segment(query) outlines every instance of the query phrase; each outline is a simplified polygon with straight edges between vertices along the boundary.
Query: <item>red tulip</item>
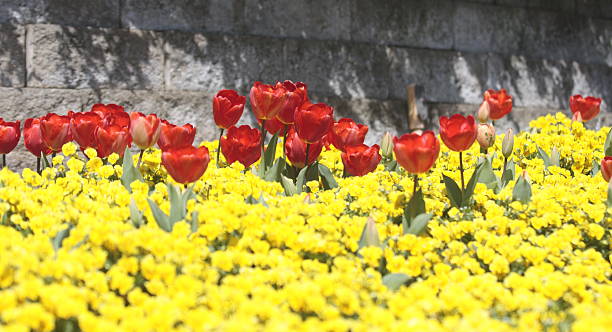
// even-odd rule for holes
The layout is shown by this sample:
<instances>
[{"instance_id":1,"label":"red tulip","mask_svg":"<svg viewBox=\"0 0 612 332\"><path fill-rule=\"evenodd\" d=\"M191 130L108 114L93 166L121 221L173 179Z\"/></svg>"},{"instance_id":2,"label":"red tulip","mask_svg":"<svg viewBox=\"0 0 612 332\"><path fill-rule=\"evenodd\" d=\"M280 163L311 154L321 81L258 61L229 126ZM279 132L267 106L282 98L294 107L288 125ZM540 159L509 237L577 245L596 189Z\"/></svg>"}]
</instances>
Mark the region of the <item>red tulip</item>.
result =
<instances>
[{"instance_id":1,"label":"red tulip","mask_svg":"<svg viewBox=\"0 0 612 332\"><path fill-rule=\"evenodd\" d=\"M612 177L612 156L607 156L602 159L601 164L601 171L602 175L606 182L609 182Z\"/></svg>"},{"instance_id":2,"label":"red tulip","mask_svg":"<svg viewBox=\"0 0 612 332\"><path fill-rule=\"evenodd\" d=\"M503 118L507 114L511 112L512 108L512 97L507 93L505 89L500 89L498 92L492 89L488 89L484 94L484 100L488 103L489 109L489 118L492 120L497 120Z\"/></svg>"},{"instance_id":3,"label":"red tulip","mask_svg":"<svg viewBox=\"0 0 612 332\"><path fill-rule=\"evenodd\" d=\"M277 132L280 137L284 136L285 132L284 128L287 126L287 133L291 127L292 129L294 125L286 125L281 122L276 118L270 120L266 120L264 127L265 127L266 131L272 135L277 134ZM258 120L259 125L261 125L261 120Z\"/></svg>"},{"instance_id":4,"label":"red tulip","mask_svg":"<svg viewBox=\"0 0 612 332\"><path fill-rule=\"evenodd\" d=\"M64 116L53 113L50 113L41 118L40 125L43 142L54 152L58 152L61 151L63 145L72 140L70 128L70 122L71 120L69 116Z\"/></svg>"},{"instance_id":5,"label":"red tulip","mask_svg":"<svg viewBox=\"0 0 612 332\"><path fill-rule=\"evenodd\" d=\"M213 114L216 125L220 128L224 129L228 129L236 124L242 115L246 101L246 97L238 95L237 91L231 90L220 90L213 99Z\"/></svg>"},{"instance_id":6,"label":"red tulip","mask_svg":"<svg viewBox=\"0 0 612 332\"><path fill-rule=\"evenodd\" d=\"M295 130L291 129L288 133L287 138L285 144L286 156L293 166L300 168L303 168L305 165L306 153L307 144L300 138ZM308 165L312 164L319 156L321 152L323 147L323 143L321 140L310 145L308 159Z\"/></svg>"},{"instance_id":7,"label":"red tulip","mask_svg":"<svg viewBox=\"0 0 612 332\"><path fill-rule=\"evenodd\" d=\"M296 84L290 81L286 81L282 83L277 83L277 85L281 85L285 88L286 92L286 100L284 105L279 113L276 118L283 124L294 124L294 115L296 111L303 103L307 99L306 92L306 85L300 82Z\"/></svg>"},{"instance_id":8,"label":"red tulip","mask_svg":"<svg viewBox=\"0 0 612 332\"><path fill-rule=\"evenodd\" d=\"M260 130L256 128L252 128L246 124L239 127L232 127L228 130L227 135L221 138L221 150L226 159L228 164L232 164L236 161L240 162L246 169L261 158L260 140Z\"/></svg>"},{"instance_id":9,"label":"red tulip","mask_svg":"<svg viewBox=\"0 0 612 332\"><path fill-rule=\"evenodd\" d=\"M51 149L43 142L42 137L40 126L40 118L30 118L25 121L23 133L24 139L24 144L27 150L37 157L41 157L41 153L47 154L51 153Z\"/></svg>"},{"instance_id":10,"label":"red tulip","mask_svg":"<svg viewBox=\"0 0 612 332\"><path fill-rule=\"evenodd\" d=\"M128 128L130 124L130 118L129 113L125 112L124 107L119 105L113 104L106 104L108 105L100 104L96 104L92 106L91 111L99 115L102 119L104 125L119 125L117 126Z\"/></svg>"},{"instance_id":11,"label":"red tulip","mask_svg":"<svg viewBox=\"0 0 612 332\"><path fill-rule=\"evenodd\" d=\"M7 154L13 150L17 145L21 135L20 130L20 121L12 122L6 122L0 117L0 154Z\"/></svg>"},{"instance_id":12,"label":"red tulip","mask_svg":"<svg viewBox=\"0 0 612 332\"><path fill-rule=\"evenodd\" d=\"M83 150L87 148L96 146L96 141L95 132L97 127L101 125L102 120L98 113L93 112L76 113L71 114L70 128L73 138Z\"/></svg>"},{"instance_id":13,"label":"red tulip","mask_svg":"<svg viewBox=\"0 0 612 332\"><path fill-rule=\"evenodd\" d=\"M185 148L165 150L162 154L162 164L173 179L179 183L185 184L197 181L205 172L210 161L209 150L204 146L197 148L190 146Z\"/></svg>"},{"instance_id":14,"label":"red tulip","mask_svg":"<svg viewBox=\"0 0 612 332\"><path fill-rule=\"evenodd\" d=\"M582 119L582 121L586 122L594 118L598 115L600 111L600 107L602 99L589 96L584 98L580 95L575 95L571 97L569 102L571 111L574 115L579 112Z\"/></svg>"},{"instance_id":15,"label":"red tulip","mask_svg":"<svg viewBox=\"0 0 612 332\"><path fill-rule=\"evenodd\" d=\"M363 144L366 135L368 131L368 127L364 125L355 123L352 119L347 118L343 118L332 125L329 136L332 144L340 151L344 151L347 146L359 145Z\"/></svg>"},{"instance_id":16,"label":"red tulip","mask_svg":"<svg viewBox=\"0 0 612 332\"><path fill-rule=\"evenodd\" d=\"M440 152L440 142L434 133L428 130L421 134L413 133L404 134L400 137L393 137L393 149L397 162L408 172L414 174L427 172L434 164Z\"/></svg>"},{"instance_id":17,"label":"red tulip","mask_svg":"<svg viewBox=\"0 0 612 332\"><path fill-rule=\"evenodd\" d=\"M129 130L132 137L132 141L143 151L157 143L160 133L161 128L160 124L162 124L156 114L150 114L145 116L143 113L137 112L130 112L130 123Z\"/></svg>"},{"instance_id":18,"label":"red tulip","mask_svg":"<svg viewBox=\"0 0 612 332\"><path fill-rule=\"evenodd\" d=\"M98 157L104 158L115 152L122 157L126 148L131 145L131 136L128 128L125 128L118 125L107 125L105 126L99 126L96 130L96 138L97 144L96 148Z\"/></svg>"},{"instance_id":19,"label":"red tulip","mask_svg":"<svg viewBox=\"0 0 612 332\"><path fill-rule=\"evenodd\" d=\"M172 124L165 120L161 120L161 129L159 138L157 143L161 150L175 149L184 148L192 145L195 137L196 132L196 128L190 124L186 124L182 126L177 126Z\"/></svg>"},{"instance_id":20,"label":"red tulip","mask_svg":"<svg viewBox=\"0 0 612 332\"><path fill-rule=\"evenodd\" d=\"M469 149L475 141L477 136L477 124L476 124L473 116L464 117L464 115L456 114L449 118L444 116L440 117L440 135L442 140L449 149L459 152Z\"/></svg>"},{"instance_id":21,"label":"red tulip","mask_svg":"<svg viewBox=\"0 0 612 332\"><path fill-rule=\"evenodd\" d=\"M344 152L342 152L341 156L345 171L349 174L355 176L362 176L375 170L382 158L379 152L380 148L376 144L370 147L364 144L358 144L360 145L346 146Z\"/></svg>"},{"instance_id":22,"label":"red tulip","mask_svg":"<svg viewBox=\"0 0 612 332\"><path fill-rule=\"evenodd\" d=\"M311 144L321 140L325 134L329 131L333 123L333 108L323 103L317 103L319 104L314 104L305 109L298 110L295 115L295 128L299 136L307 143Z\"/></svg>"},{"instance_id":23,"label":"red tulip","mask_svg":"<svg viewBox=\"0 0 612 332\"><path fill-rule=\"evenodd\" d=\"M271 120L277 116L285 104L286 98L286 90L283 85L277 85L273 86L261 83L262 82L256 82L250 91L250 99L252 111L257 119L264 120Z\"/></svg>"}]
</instances>

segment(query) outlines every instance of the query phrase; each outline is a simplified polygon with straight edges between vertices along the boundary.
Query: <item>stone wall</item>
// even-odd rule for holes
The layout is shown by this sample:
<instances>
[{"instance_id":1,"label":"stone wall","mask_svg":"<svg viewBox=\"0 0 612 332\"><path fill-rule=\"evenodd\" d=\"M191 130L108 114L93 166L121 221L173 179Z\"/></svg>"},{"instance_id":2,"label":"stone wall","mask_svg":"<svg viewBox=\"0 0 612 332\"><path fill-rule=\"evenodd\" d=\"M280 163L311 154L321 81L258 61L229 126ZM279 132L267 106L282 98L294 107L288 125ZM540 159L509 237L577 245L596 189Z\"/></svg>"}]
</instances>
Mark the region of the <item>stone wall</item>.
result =
<instances>
[{"instance_id":1,"label":"stone wall","mask_svg":"<svg viewBox=\"0 0 612 332\"><path fill-rule=\"evenodd\" d=\"M237 89L245 95L254 80L269 82L286 79L306 81L315 100L329 102L340 116L350 116L371 126L371 142L385 131L400 133L407 131L406 84L422 86L420 115L427 126L435 126L439 115L457 111L474 112L486 88L506 88L514 96L515 112L499 126L525 127L534 116L558 110L567 111L568 97L577 93L601 96L606 102L612 100L612 0L431 0L425 1L403 0L384 1L370 0L145 0L3 0L0 4L0 105L4 119L21 119L46 113L88 109L94 103L121 103L131 110L158 113L178 123L191 122L198 126L200 139L213 139L216 135L211 116L211 97L221 88ZM594 126L612 123L604 101L604 114Z\"/></svg>"}]
</instances>

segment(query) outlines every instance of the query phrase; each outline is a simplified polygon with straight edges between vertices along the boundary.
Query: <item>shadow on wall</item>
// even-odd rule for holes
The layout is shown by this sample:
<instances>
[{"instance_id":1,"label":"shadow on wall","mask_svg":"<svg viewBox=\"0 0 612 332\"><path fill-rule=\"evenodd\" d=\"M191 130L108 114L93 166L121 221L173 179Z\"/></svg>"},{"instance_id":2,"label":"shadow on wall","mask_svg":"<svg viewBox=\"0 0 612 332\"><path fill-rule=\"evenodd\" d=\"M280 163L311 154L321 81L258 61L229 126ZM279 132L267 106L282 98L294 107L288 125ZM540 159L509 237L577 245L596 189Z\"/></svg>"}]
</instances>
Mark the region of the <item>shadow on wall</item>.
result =
<instances>
[{"instance_id":1,"label":"shadow on wall","mask_svg":"<svg viewBox=\"0 0 612 332\"><path fill-rule=\"evenodd\" d=\"M24 86L25 68L24 27L10 24L0 24L0 86Z\"/></svg>"}]
</instances>

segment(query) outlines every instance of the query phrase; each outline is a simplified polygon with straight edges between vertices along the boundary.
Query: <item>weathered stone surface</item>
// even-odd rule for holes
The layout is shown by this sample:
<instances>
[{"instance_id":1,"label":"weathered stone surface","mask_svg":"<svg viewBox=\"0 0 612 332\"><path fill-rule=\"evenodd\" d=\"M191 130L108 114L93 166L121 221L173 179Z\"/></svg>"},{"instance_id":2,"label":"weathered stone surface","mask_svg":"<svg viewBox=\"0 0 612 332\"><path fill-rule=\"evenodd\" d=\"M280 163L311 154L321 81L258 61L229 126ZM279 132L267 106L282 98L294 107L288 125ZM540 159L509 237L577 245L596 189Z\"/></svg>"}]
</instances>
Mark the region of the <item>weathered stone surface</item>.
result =
<instances>
[{"instance_id":1,"label":"weathered stone surface","mask_svg":"<svg viewBox=\"0 0 612 332\"><path fill-rule=\"evenodd\" d=\"M283 44L281 40L264 37L246 36L240 37L223 35L180 32L169 32L165 34L166 42L165 47L166 57L165 76L167 88L181 90L202 90L213 91L225 88L238 89L244 91L256 81L270 82L282 79L283 63Z\"/></svg>"},{"instance_id":2,"label":"weathered stone surface","mask_svg":"<svg viewBox=\"0 0 612 332\"><path fill-rule=\"evenodd\" d=\"M451 49L453 45L453 22L451 18L454 10L452 1L448 0L423 1L405 0L383 1L357 0L352 3L353 8L351 16L351 32L353 40L370 42L390 45L444 49Z\"/></svg>"},{"instance_id":3,"label":"weathered stone surface","mask_svg":"<svg viewBox=\"0 0 612 332\"><path fill-rule=\"evenodd\" d=\"M0 6L0 22L12 22L22 24L29 24L44 23L77 26L112 27L120 27L119 12L120 0L81 0L77 1L71 0L4 0Z\"/></svg>"},{"instance_id":4,"label":"weathered stone surface","mask_svg":"<svg viewBox=\"0 0 612 332\"><path fill-rule=\"evenodd\" d=\"M249 33L272 36L295 37L315 39L341 39L348 40L350 36L351 12L350 13L351 0L337 0L333 1L323 0L300 1L288 0L246 0L244 14L244 27Z\"/></svg>"},{"instance_id":5,"label":"weathered stone surface","mask_svg":"<svg viewBox=\"0 0 612 332\"><path fill-rule=\"evenodd\" d=\"M236 8L240 8L239 1L215 0L149 0L145 1L137 0L125 0L122 8L121 19L123 26L132 28L156 30L173 30L194 31L198 32L207 31L231 31L235 29L235 23L239 17Z\"/></svg>"},{"instance_id":6,"label":"weathered stone surface","mask_svg":"<svg viewBox=\"0 0 612 332\"><path fill-rule=\"evenodd\" d=\"M496 0L495 3L499 5L503 5L517 7L524 7L538 9L543 9L555 11L574 12L576 8L575 0Z\"/></svg>"},{"instance_id":7,"label":"weathered stone surface","mask_svg":"<svg viewBox=\"0 0 612 332\"><path fill-rule=\"evenodd\" d=\"M0 24L0 86L19 87L24 86L25 82L25 57L24 34L25 30L23 26L18 26L10 24Z\"/></svg>"},{"instance_id":8,"label":"weathered stone surface","mask_svg":"<svg viewBox=\"0 0 612 332\"><path fill-rule=\"evenodd\" d=\"M389 94L389 74L390 64L386 48L364 44L357 44L342 42L289 40L286 44L286 54L290 55L286 58L286 67L282 77L296 81L306 82L309 86L309 90L328 96L335 96L347 98L362 98L385 99Z\"/></svg>"},{"instance_id":9,"label":"weathered stone surface","mask_svg":"<svg viewBox=\"0 0 612 332\"><path fill-rule=\"evenodd\" d=\"M116 88L155 89L163 87L163 60L162 39L156 32L136 30L82 28L78 29L64 26L50 25L29 25L27 33L27 85L33 87L86 88Z\"/></svg>"},{"instance_id":10,"label":"weathered stone surface","mask_svg":"<svg viewBox=\"0 0 612 332\"><path fill-rule=\"evenodd\" d=\"M612 18L612 2L608 0L576 0L577 12L582 15L585 15L593 17Z\"/></svg>"}]
</instances>

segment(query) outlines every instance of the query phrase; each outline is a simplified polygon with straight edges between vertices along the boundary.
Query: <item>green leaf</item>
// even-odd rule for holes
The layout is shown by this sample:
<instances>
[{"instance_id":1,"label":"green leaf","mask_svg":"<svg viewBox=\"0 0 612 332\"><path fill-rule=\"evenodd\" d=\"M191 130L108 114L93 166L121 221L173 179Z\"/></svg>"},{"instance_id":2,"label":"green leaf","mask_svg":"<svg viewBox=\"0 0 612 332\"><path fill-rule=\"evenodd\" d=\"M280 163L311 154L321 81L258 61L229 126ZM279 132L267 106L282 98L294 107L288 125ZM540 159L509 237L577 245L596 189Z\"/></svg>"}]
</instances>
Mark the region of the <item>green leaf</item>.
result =
<instances>
[{"instance_id":1,"label":"green leaf","mask_svg":"<svg viewBox=\"0 0 612 332\"><path fill-rule=\"evenodd\" d=\"M281 173L286 167L286 163L285 159L281 158L279 158L273 163L272 167L267 170L263 179L267 181L274 182L280 182L281 180Z\"/></svg>"},{"instance_id":2,"label":"green leaf","mask_svg":"<svg viewBox=\"0 0 612 332\"><path fill-rule=\"evenodd\" d=\"M305 182L306 174L311 166L307 166L303 168L302 168L299 173L297 177L296 185L297 191L296 193L298 194L302 193Z\"/></svg>"},{"instance_id":3,"label":"green leaf","mask_svg":"<svg viewBox=\"0 0 612 332\"><path fill-rule=\"evenodd\" d=\"M57 252L62 246L62 244L63 240L69 236L71 230L74 226L71 224L67 226L67 228L62 230L58 232L52 240L52 245L55 252Z\"/></svg>"},{"instance_id":4,"label":"green leaf","mask_svg":"<svg viewBox=\"0 0 612 332\"><path fill-rule=\"evenodd\" d=\"M281 174L281 184L283 187L285 191L285 195L288 196L292 196L297 194L298 190L296 186L291 179Z\"/></svg>"},{"instance_id":5,"label":"green leaf","mask_svg":"<svg viewBox=\"0 0 612 332\"><path fill-rule=\"evenodd\" d=\"M592 164L592 169L590 173L591 177L594 177L599 173L600 169L600 163L598 163L595 159Z\"/></svg>"},{"instance_id":6,"label":"green leaf","mask_svg":"<svg viewBox=\"0 0 612 332\"><path fill-rule=\"evenodd\" d=\"M419 214L425 213L425 204L422 191L421 189L418 189L411 198L404 209L404 214L407 223L410 224L416 216L421 215Z\"/></svg>"},{"instance_id":7,"label":"green leaf","mask_svg":"<svg viewBox=\"0 0 612 332\"><path fill-rule=\"evenodd\" d=\"M465 191L462 195L462 206L468 206L472 195L473 195L474 190L479 176L483 166L483 164L479 164L472 175L466 186Z\"/></svg>"},{"instance_id":8,"label":"green leaf","mask_svg":"<svg viewBox=\"0 0 612 332\"><path fill-rule=\"evenodd\" d=\"M541 159L543 159L545 167L547 168L553 165L550 158L546 152L543 149L536 145L537 149Z\"/></svg>"},{"instance_id":9,"label":"green leaf","mask_svg":"<svg viewBox=\"0 0 612 332\"><path fill-rule=\"evenodd\" d=\"M167 186L170 203L170 210L169 221L171 226L175 223L185 218L186 214L186 202L184 202L183 198L177 187L170 183L168 183Z\"/></svg>"},{"instance_id":10,"label":"green leaf","mask_svg":"<svg viewBox=\"0 0 612 332\"><path fill-rule=\"evenodd\" d=\"M522 203L526 204L530 201L532 193L530 184L529 183L523 176L520 176L517 180L514 187L513 192L513 200L517 200L522 202Z\"/></svg>"},{"instance_id":11,"label":"green leaf","mask_svg":"<svg viewBox=\"0 0 612 332\"><path fill-rule=\"evenodd\" d=\"M509 183L514 180L515 176L515 167L514 162L510 161L506 164L506 168L503 172L501 180L502 182L502 188L506 186Z\"/></svg>"},{"instance_id":12,"label":"green leaf","mask_svg":"<svg viewBox=\"0 0 612 332\"><path fill-rule=\"evenodd\" d=\"M264 161L265 167L264 171L267 171L272 165L275 159L278 137L278 133L277 133L272 136L272 137L268 143L266 150L265 148L264 157Z\"/></svg>"},{"instance_id":13,"label":"green leaf","mask_svg":"<svg viewBox=\"0 0 612 332\"><path fill-rule=\"evenodd\" d=\"M51 166L48 160L46 155L42 152L41 153L41 159L43 162L43 164L44 168L48 168L51 167Z\"/></svg>"},{"instance_id":14,"label":"green leaf","mask_svg":"<svg viewBox=\"0 0 612 332\"><path fill-rule=\"evenodd\" d=\"M130 219L133 225L137 228L138 228L144 224L143 215L143 214L138 208L134 199L135 198L131 198L130 205L129 204L130 215Z\"/></svg>"},{"instance_id":15,"label":"green leaf","mask_svg":"<svg viewBox=\"0 0 612 332\"><path fill-rule=\"evenodd\" d=\"M147 199L148 202L156 222L160 228L168 232L172 232L172 225L170 222L168 215L165 214L159 207L155 202L150 199Z\"/></svg>"},{"instance_id":16,"label":"green leaf","mask_svg":"<svg viewBox=\"0 0 612 332\"><path fill-rule=\"evenodd\" d=\"M431 219L433 215L428 213L422 213L415 217L410 223L409 227L404 226L403 233L406 234L413 234L418 236L418 235L422 234L426 227L428 223Z\"/></svg>"},{"instance_id":17,"label":"green leaf","mask_svg":"<svg viewBox=\"0 0 612 332\"><path fill-rule=\"evenodd\" d=\"M604 155L607 156L612 156L612 127L609 131L604 144Z\"/></svg>"},{"instance_id":18,"label":"green leaf","mask_svg":"<svg viewBox=\"0 0 612 332\"><path fill-rule=\"evenodd\" d=\"M455 181L451 178L443 174L443 180L445 184L449 200L450 200L452 205L456 207L461 207L462 197L461 189L459 187Z\"/></svg>"},{"instance_id":19,"label":"green leaf","mask_svg":"<svg viewBox=\"0 0 612 332\"><path fill-rule=\"evenodd\" d=\"M323 184L324 189L329 190L327 189L332 189L338 187L338 185L330 169L324 165L320 164L318 164L318 172L321 177Z\"/></svg>"},{"instance_id":20,"label":"green leaf","mask_svg":"<svg viewBox=\"0 0 612 332\"><path fill-rule=\"evenodd\" d=\"M383 163L384 166L386 171L397 171L398 165L396 160L392 159L389 160Z\"/></svg>"},{"instance_id":21,"label":"green leaf","mask_svg":"<svg viewBox=\"0 0 612 332\"><path fill-rule=\"evenodd\" d=\"M360 249L369 246L376 246L382 248L382 244L380 240L378 232L374 221L370 216L366 222L363 229L358 245L358 249Z\"/></svg>"},{"instance_id":22,"label":"green leaf","mask_svg":"<svg viewBox=\"0 0 612 332\"><path fill-rule=\"evenodd\" d=\"M266 207L269 207L267 203L265 201L262 194L261 193L258 199L255 199L253 195L249 195L245 200L246 203L251 205L260 204Z\"/></svg>"},{"instance_id":23,"label":"green leaf","mask_svg":"<svg viewBox=\"0 0 612 332\"><path fill-rule=\"evenodd\" d=\"M410 276L407 275L403 273L389 273L382 278L382 283L388 288L392 291L396 291L403 285L408 281L410 280Z\"/></svg>"},{"instance_id":24,"label":"green leaf","mask_svg":"<svg viewBox=\"0 0 612 332\"><path fill-rule=\"evenodd\" d=\"M191 217L191 225L190 223L191 228L191 232L193 233L197 232L199 225L199 214L197 211L193 211Z\"/></svg>"},{"instance_id":25,"label":"green leaf","mask_svg":"<svg viewBox=\"0 0 612 332\"><path fill-rule=\"evenodd\" d=\"M134 165L133 160L133 156L131 152L127 146L123 158L123 164L122 166L123 170L122 174L121 181L125 188L131 193L131 189L130 184L135 181L140 181L144 182L144 180L138 169Z\"/></svg>"},{"instance_id":26,"label":"green leaf","mask_svg":"<svg viewBox=\"0 0 612 332\"><path fill-rule=\"evenodd\" d=\"M487 158L483 161L477 182L480 183L484 183L488 188L496 191L501 188L501 181L494 172L492 167L491 160Z\"/></svg>"}]
</instances>

